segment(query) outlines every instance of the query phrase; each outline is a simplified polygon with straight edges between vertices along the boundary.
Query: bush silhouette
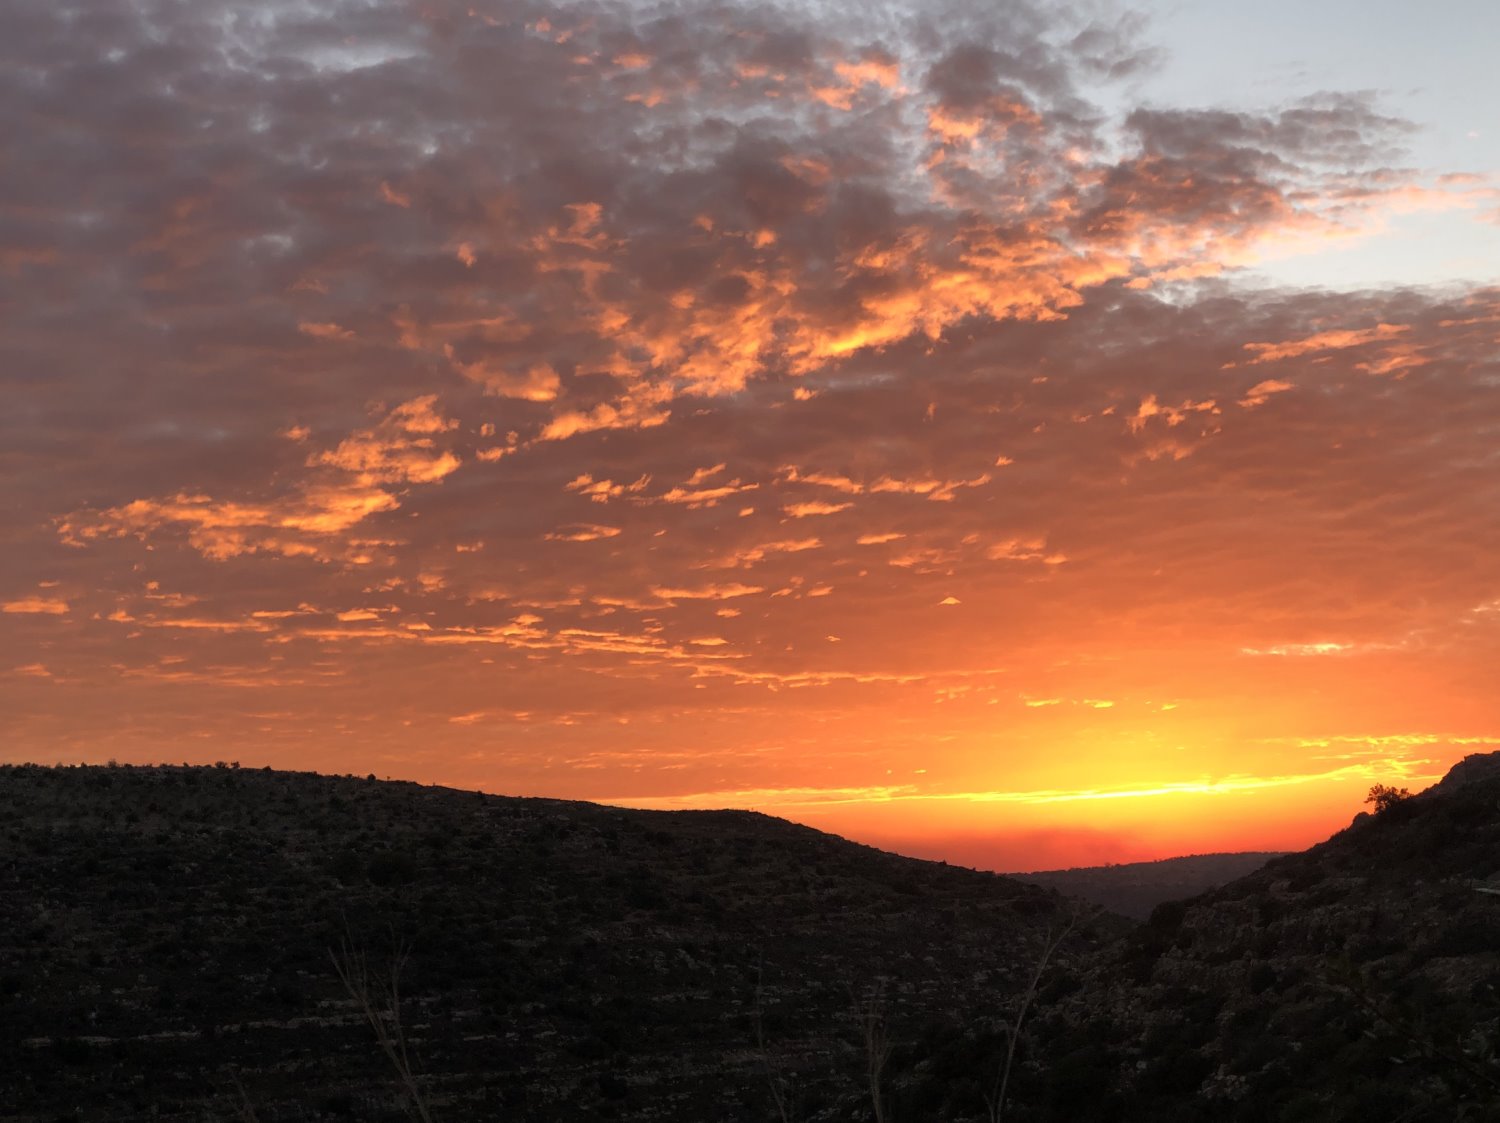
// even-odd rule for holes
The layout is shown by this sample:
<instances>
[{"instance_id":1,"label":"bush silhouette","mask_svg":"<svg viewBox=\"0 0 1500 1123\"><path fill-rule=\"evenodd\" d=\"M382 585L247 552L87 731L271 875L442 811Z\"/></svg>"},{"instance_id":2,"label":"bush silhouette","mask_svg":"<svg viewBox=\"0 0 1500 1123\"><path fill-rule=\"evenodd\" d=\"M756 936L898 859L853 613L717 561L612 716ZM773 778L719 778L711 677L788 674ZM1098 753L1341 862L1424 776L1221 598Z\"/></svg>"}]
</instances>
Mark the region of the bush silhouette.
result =
<instances>
[{"instance_id":1,"label":"bush silhouette","mask_svg":"<svg viewBox=\"0 0 1500 1123\"><path fill-rule=\"evenodd\" d=\"M1410 791L1405 788L1398 788L1381 784L1375 784L1369 790L1364 803L1373 804L1376 814L1387 811L1399 803L1411 797Z\"/></svg>"}]
</instances>

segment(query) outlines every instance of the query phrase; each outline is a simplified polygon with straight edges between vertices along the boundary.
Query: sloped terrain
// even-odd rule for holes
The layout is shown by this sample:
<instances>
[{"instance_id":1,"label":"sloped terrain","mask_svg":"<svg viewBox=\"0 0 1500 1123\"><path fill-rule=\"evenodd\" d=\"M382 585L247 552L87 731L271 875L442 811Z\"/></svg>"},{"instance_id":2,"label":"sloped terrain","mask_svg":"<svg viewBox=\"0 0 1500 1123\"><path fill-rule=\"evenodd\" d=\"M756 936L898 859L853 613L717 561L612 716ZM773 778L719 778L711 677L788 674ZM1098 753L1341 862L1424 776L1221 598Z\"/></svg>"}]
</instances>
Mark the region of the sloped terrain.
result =
<instances>
[{"instance_id":1,"label":"sloped terrain","mask_svg":"<svg viewBox=\"0 0 1500 1123\"><path fill-rule=\"evenodd\" d=\"M1500 870L1500 783L1491 756L1468 761L1434 789L1373 815L1362 812L1348 828L1310 850L1272 860L1263 869L1191 900L1160 905L1145 924L1058 986L1058 1001L1041 1013L1017 1097L1032 1106L1016 1118L1239 1121L1500 1119L1500 896L1482 891Z\"/></svg>"},{"instance_id":2,"label":"sloped terrain","mask_svg":"<svg viewBox=\"0 0 1500 1123\"><path fill-rule=\"evenodd\" d=\"M1006 878L902 858L750 812L650 813L555 801L502 798L408 784L232 768L0 768L0 1118L41 1123L146 1119L401 1119L396 1078L329 960L345 941L377 970L406 948L401 1007L422 1085L438 1120L763 1120L775 1117L769 1084L780 1078L798 1120L868 1119L863 1031L854 1009L873 994L894 1046L887 1082L896 1119L978 1119L985 1113L981 1091L1003 1048L996 1030L1066 906L1056 894ZM1107 922L1076 932L1058 962L1103 943Z\"/></svg>"}]
</instances>

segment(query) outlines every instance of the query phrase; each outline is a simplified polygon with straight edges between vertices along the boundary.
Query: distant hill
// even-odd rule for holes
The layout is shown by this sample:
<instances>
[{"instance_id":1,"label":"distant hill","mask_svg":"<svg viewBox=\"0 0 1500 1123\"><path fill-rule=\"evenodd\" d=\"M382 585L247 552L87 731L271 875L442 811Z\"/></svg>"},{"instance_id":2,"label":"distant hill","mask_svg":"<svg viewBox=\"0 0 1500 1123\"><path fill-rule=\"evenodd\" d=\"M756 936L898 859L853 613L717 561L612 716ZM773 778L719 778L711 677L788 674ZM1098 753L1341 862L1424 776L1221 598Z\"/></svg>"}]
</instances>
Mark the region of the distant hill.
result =
<instances>
[{"instance_id":1,"label":"distant hill","mask_svg":"<svg viewBox=\"0 0 1500 1123\"><path fill-rule=\"evenodd\" d=\"M1148 862L1009 874L1019 880L1047 887L1067 895L1083 899L1117 914L1138 920L1146 920L1155 907L1162 902L1194 896L1232 881L1260 867L1284 852L1237 852L1186 856Z\"/></svg>"},{"instance_id":2,"label":"distant hill","mask_svg":"<svg viewBox=\"0 0 1500 1123\"><path fill-rule=\"evenodd\" d=\"M408 950L400 1004L420 1081L438 1121L773 1120L773 1079L799 1121L869 1118L865 1008L871 1000L893 1043L888 1094L899 1119L976 1118L984 1110L980 1086L1004 1052L998 1026L1028 978L1043 940L1069 908L1056 893L1003 877L893 855L750 812L644 812L549 800L504 798L403 783L228 768L0 767L0 1118L17 1123L404 1118L395 1076L329 960L346 939L378 975L400 947ZM1125 925L1102 921L1075 934L1059 962L1097 948Z\"/></svg>"}]
</instances>

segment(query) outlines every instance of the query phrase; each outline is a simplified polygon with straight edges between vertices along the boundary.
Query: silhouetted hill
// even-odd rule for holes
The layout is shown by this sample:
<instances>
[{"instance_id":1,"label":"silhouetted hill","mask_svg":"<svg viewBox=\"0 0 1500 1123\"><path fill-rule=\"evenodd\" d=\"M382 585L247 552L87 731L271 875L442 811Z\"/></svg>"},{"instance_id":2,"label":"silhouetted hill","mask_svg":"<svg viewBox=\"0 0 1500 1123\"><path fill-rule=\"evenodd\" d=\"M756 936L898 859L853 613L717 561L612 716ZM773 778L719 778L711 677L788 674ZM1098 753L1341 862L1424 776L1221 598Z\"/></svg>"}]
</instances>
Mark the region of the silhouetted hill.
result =
<instances>
[{"instance_id":1,"label":"silhouetted hill","mask_svg":"<svg viewBox=\"0 0 1500 1123\"><path fill-rule=\"evenodd\" d=\"M1308 1120L1500 1120L1500 990L1500 896L1480 891L1500 869L1500 755L1464 761L1447 781L1375 815L1360 813L1348 828L1307 851L1274 859L1257 872L1190 900L1160 905L1146 923L1057 986L1057 1001L1042 1012L1016 1097L1034 1108L1023 1117L1073 1121L1137 1119L1213 1123Z\"/></svg>"},{"instance_id":2,"label":"silhouetted hill","mask_svg":"<svg viewBox=\"0 0 1500 1123\"><path fill-rule=\"evenodd\" d=\"M1047 887L1069 896L1080 898L1114 913L1137 920L1146 920L1154 907L1163 902L1194 896L1245 875L1284 852L1240 852L1185 856L1155 861L1010 874L1018 880Z\"/></svg>"},{"instance_id":3,"label":"silhouetted hill","mask_svg":"<svg viewBox=\"0 0 1500 1123\"><path fill-rule=\"evenodd\" d=\"M1004 1049L997 1031L1065 904L1056 894L1003 877L898 857L753 812L653 813L539 799L513 799L399 783L229 768L0 768L0 1119L43 1122L147 1120L400 1119L394 1073L331 966L329 952L347 938L378 971L400 945L408 948L401 1003L418 1069L438 1120L676 1120L686 1122L774 1119L769 1074L787 1078L798 1120L867 1119L864 1032L854 1008L876 991L895 1047L889 1084L898 1119L980 1118L980 1086ZM1062 949L1060 962L1104 940L1096 925Z\"/></svg>"}]
</instances>

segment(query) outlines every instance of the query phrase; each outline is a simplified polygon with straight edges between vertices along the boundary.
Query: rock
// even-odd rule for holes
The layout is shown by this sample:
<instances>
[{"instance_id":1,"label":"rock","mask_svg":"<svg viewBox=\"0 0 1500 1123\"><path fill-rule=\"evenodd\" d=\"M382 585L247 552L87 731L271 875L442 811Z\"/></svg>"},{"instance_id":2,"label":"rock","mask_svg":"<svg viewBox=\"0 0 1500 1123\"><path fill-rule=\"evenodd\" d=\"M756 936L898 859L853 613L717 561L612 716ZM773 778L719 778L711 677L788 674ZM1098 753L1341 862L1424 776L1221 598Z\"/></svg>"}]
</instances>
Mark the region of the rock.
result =
<instances>
[{"instance_id":1,"label":"rock","mask_svg":"<svg viewBox=\"0 0 1500 1123\"><path fill-rule=\"evenodd\" d=\"M1444 794L1469 784L1492 780L1500 780L1500 752L1470 754L1452 767L1439 783L1428 791L1435 793Z\"/></svg>"}]
</instances>

